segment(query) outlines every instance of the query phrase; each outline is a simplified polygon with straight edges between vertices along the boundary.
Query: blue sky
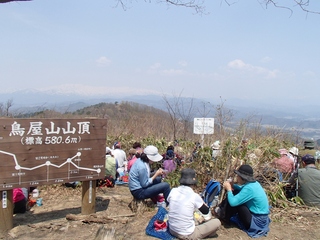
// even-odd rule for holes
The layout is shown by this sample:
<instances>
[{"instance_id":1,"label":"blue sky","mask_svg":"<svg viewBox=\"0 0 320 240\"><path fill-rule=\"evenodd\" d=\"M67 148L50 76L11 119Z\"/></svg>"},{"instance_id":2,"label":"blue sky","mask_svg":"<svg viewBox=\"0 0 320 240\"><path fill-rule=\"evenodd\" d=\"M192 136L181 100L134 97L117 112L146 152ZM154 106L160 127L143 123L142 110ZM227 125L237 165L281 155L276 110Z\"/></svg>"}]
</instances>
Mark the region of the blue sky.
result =
<instances>
[{"instance_id":1,"label":"blue sky","mask_svg":"<svg viewBox=\"0 0 320 240\"><path fill-rule=\"evenodd\" d=\"M2 85L0 93L18 89L58 89L62 92L82 91L88 94L122 95L151 93L173 95L180 94L197 98L205 98L213 101L221 97L226 100L235 98L247 100L295 104L299 102L313 105L318 98L320 86L320 46L320 15L306 13L292 5L293 14L287 10L270 6L267 9L257 1L240 0L229 6L223 1L205 0L207 14L195 14L195 10L140 0L129 3L127 11L116 5L116 1L104 0L34 0L30 2L13 2L0 5L0 17L1 31L0 78ZM320 10L320 1L313 1L312 10Z\"/></svg>"}]
</instances>

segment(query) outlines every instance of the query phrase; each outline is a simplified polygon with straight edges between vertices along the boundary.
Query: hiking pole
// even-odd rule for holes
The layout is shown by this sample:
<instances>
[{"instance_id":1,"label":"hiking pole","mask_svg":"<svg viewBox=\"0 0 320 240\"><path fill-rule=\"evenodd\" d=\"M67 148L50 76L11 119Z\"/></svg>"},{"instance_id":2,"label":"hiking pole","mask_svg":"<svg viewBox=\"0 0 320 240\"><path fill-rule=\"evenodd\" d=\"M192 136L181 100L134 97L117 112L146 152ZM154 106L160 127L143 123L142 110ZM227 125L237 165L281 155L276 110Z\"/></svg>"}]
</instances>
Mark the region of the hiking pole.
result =
<instances>
[{"instance_id":1,"label":"hiking pole","mask_svg":"<svg viewBox=\"0 0 320 240\"><path fill-rule=\"evenodd\" d=\"M297 164L296 165L296 169L295 169L297 177L296 175L296 180L295 193L296 198L298 195L299 186L298 181L298 174L299 170L298 172L300 166L298 158L298 156L294 156L294 158Z\"/></svg>"}]
</instances>

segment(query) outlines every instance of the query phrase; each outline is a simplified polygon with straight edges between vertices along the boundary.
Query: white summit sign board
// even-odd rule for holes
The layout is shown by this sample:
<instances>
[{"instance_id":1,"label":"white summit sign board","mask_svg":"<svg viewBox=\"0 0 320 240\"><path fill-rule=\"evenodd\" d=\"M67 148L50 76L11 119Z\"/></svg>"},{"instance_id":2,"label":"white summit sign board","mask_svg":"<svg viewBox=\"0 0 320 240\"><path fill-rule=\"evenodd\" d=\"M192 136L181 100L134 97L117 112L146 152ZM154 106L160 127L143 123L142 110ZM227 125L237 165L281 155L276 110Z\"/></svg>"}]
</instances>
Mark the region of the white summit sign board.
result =
<instances>
[{"instance_id":1,"label":"white summit sign board","mask_svg":"<svg viewBox=\"0 0 320 240\"><path fill-rule=\"evenodd\" d=\"M194 128L193 133L196 134L203 134L201 135L208 134L213 134L214 132L214 118L194 118Z\"/></svg>"}]
</instances>

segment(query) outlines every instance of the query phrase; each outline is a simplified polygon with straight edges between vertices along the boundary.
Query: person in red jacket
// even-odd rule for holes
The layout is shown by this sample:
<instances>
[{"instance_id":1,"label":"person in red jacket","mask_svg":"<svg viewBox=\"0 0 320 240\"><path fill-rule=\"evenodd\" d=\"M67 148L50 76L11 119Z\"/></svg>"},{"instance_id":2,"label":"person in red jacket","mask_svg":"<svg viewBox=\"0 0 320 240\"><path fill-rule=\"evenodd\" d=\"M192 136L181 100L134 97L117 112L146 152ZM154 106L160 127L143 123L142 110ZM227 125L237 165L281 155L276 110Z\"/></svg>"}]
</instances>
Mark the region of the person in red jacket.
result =
<instances>
[{"instance_id":1,"label":"person in red jacket","mask_svg":"<svg viewBox=\"0 0 320 240\"><path fill-rule=\"evenodd\" d=\"M22 188L16 188L14 189L13 190L13 196L14 210L14 214L19 213L25 213L26 211L26 207L27 201L26 197L23 192Z\"/></svg>"}]
</instances>

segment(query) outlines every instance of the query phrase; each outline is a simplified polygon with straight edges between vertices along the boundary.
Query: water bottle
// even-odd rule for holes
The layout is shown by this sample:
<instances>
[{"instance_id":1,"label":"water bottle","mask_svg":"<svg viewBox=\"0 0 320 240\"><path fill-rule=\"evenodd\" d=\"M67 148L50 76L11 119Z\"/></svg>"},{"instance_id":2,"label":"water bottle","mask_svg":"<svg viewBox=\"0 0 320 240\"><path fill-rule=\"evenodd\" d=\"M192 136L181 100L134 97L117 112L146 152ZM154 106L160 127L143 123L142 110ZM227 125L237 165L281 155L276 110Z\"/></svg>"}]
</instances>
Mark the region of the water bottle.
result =
<instances>
[{"instance_id":1,"label":"water bottle","mask_svg":"<svg viewBox=\"0 0 320 240\"><path fill-rule=\"evenodd\" d=\"M219 201L219 197L217 196L215 196L213 201L212 202L212 207L216 207L218 205Z\"/></svg>"}]
</instances>

